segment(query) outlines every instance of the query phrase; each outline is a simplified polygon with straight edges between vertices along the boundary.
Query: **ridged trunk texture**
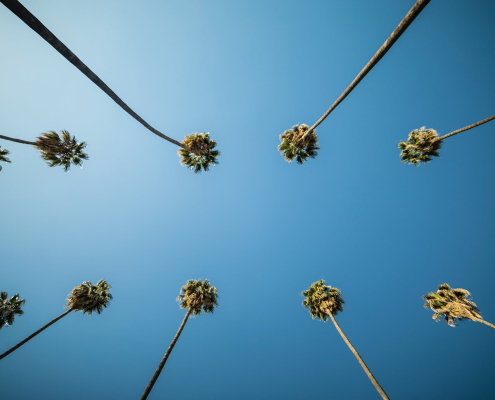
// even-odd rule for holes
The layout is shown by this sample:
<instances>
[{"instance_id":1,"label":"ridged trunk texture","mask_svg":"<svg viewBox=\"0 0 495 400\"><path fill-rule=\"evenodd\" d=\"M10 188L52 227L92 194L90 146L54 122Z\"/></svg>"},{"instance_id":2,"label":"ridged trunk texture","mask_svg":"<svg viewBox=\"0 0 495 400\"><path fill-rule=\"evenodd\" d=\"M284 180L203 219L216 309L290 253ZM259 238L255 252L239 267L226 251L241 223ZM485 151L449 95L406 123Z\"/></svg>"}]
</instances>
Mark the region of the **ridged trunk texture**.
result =
<instances>
[{"instance_id":1,"label":"ridged trunk texture","mask_svg":"<svg viewBox=\"0 0 495 400\"><path fill-rule=\"evenodd\" d=\"M166 140L181 147L185 148L183 144L163 134L152 127L130 108L91 70L47 28L17 0L0 0L5 6L37 33L59 52L63 56L92 81L130 115L152 132Z\"/></svg>"},{"instance_id":2,"label":"ridged trunk texture","mask_svg":"<svg viewBox=\"0 0 495 400\"><path fill-rule=\"evenodd\" d=\"M462 132L473 128L479 126L492 120L495 119L495 115L492 116L484 120L480 121L476 123L460 129L452 132L436 139L437 140L443 140L447 138L455 135Z\"/></svg>"},{"instance_id":3,"label":"ridged trunk texture","mask_svg":"<svg viewBox=\"0 0 495 400\"><path fill-rule=\"evenodd\" d=\"M385 392L366 365L363 360L359 354L347 338L339 326L334 316L329 312L327 312L335 326L338 331L350 349L357 359L361 366L364 370L370 380L383 399L389 400L389 398Z\"/></svg>"},{"instance_id":4,"label":"ridged trunk texture","mask_svg":"<svg viewBox=\"0 0 495 400\"><path fill-rule=\"evenodd\" d=\"M164 366L176 343L191 313L191 309L188 310L179 329L164 356L161 361L152 378L140 399L141 400L145 400L150 393Z\"/></svg>"},{"instance_id":5,"label":"ridged trunk texture","mask_svg":"<svg viewBox=\"0 0 495 400\"><path fill-rule=\"evenodd\" d=\"M25 144L32 145L36 145L36 143L35 142L31 142L19 139L11 138L6 136L0 135L0 139L8 140L13 142Z\"/></svg>"},{"instance_id":6,"label":"ridged trunk texture","mask_svg":"<svg viewBox=\"0 0 495 400\"><path fill-rule=\"evenodd\" d=\"M418 0L415 4L385 42L361 71L342 94L319 120L306 132L305 136L309 135L318 125L322 123L331 112L346 98L359 83L392 47L395 43L430 1L431 0Z\"/></svg>"},{"instance_id":7,"label":"ridged trunk texture","mask_svg":"<svg viewBox=\"0 0 495 400\"><path fill-rule=\"evenodd\" d=\"M19 343L1 355L0 356L0 360L2 359L14 351L33 338L47 328L65 316L69 314L72 310L73 309L70 309L65 312L56 318L51 321L47 324Z\"/></svg>"}]
</instances>

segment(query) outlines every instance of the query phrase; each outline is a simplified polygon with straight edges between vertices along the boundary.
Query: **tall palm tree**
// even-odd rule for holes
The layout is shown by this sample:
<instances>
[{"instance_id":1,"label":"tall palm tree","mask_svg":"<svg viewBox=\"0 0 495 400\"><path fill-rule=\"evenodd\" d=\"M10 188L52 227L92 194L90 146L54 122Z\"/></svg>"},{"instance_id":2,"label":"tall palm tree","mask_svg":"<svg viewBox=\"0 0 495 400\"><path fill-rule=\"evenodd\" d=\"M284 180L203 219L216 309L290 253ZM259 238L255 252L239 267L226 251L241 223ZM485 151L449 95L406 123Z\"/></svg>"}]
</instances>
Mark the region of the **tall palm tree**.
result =
<instances>
[{"instance_id":1,"label":"tall palm tree","mask_svg":"<svg viewBox=\"0 0 495 400\"><path fill-rule=\"evenodd\" d=\"M211 286L208 279L207 279L202 282L201 280L188 280L185 286L181 287L181 293L176 300L179 301L181 309L188 309L182 323L149 383L140 399L141 400L147 399L164 366L176 343L190 315L196 316L201 314L202 310L205 313L213 313L215 306L218 306L218 290L213 286Z\"/></svg>"},{"instance_id":2,"label":"tall palm tree","mask_svg":"<svg viewBox=\"0 0 495 400\"><path fill-rule=\"evenodd\" d=\"M61 166L67 173L70 169L71 164L83 167L83 160L88 160L88 155L83 151L87 144L84 142L79 143L75 137L70 135L69 131L62 130L60 135L53 131L43 133L37 138L36 142L31 142L19 139L11 138L6 136L0 135L0 139L3 139L19 143L31 145L41 151L41 156L50 167Z\"/></svg>"},{"instance_id":3,"label":"tall palm tree","mask_svg":"<svg viewBox=\"0 0 495 400\"><path fill-rule=\"evenodd\" d=\"M101 315L102 309L107 307L109 303L113 298L109 291L112 287L103 279L102 279L95 285L88 281L84 281L81 285L75 287L69 294L65 307L69 307L67 311L60 315L16 345L4 353L0 355L0 360L7 356L50 326L67 315L71 312L81 311L85 314L91 316L94 311Z\"/></svg>"},{"instance_id":4,"label":"tall palm tree","mask_svg":"<svg viewBox=\"0 0 495 400\"><path fill-rule=\"evenodd\" d=\"M305 298L302 305L309 310L311 317L325 322L330 318L338 331L356 358L376 389L383 399L390 399L387 395L364 362L359 354L347 338L339 326L334 316L343 311L343 304L345 304L339 289L326 285L323 279L312 284L309 289L301 293Z\"/></svg>"},{"instance_id":5,"label":"tall palm tree","mask_svg":"<svg viewBox=\"0 0 495 400\"><path fill-rule=\"evenodd\" d=\"M495 325L487 322L482 318L480 311L474 302L470 301L471 295L469 291L459 288L453 289L446 283L438 286L437 292L430 292L422 297L425 301L424 308L431 308L434 312L433 319L438 322L443 317L448 325L453 327L457 326L457 321L470 320L482 323L490 327L495 329Z\"/></svg>"},{"instance_id":6,"label":"tall palm tree","mask_svg":"<svg viewBox=\"0 0 495 400\"><path fill-rule=\"evenodd\" d=\"M19 294L16 294L9 299L8 298L8 293L2 291L0 294L0 330L5 326L9 326L13 324L16 315L23 315L24 313L21 308L25 304L25 300L19 298Z\"/></svg>"},{"instance_id":7,"label":"tall palm tree","mask_svg":"<svg viewBox=\"0 0 495 400\"><path fill-rule=\"evenodd\" d=\"M101 89L122 108L146 128L158 136L182 148L184 152L188 151L192 158L197 154L188 148L188 144L184 141L181 143L163 134L151 126L125 103L88 67L49 30L30 12L17 0L0 0L3 4L53 47L63 56ZM204 170L208 170L209 165L213 165L218 164L217 158L220 153L217 150L215 154L212 149L201 163ZM183 166L189 164L182 162ZM197 172L195 168L192 168Z\"/></svg>"},{"instance_id":8,"label":"tall palm tree","mask_svg":"<svg viewBox=\"0 0 495 400\"><path fill-rule=\"evenodd\" d=\"M284 132L280 137L282 143L279 146L279 150L287 161L290 162L299 156L299 152L307 151L306 143L310 141L307 136L313 135L315 137L311 140L315 142L317 137L314 131L318 125L322 123L328 116L352 91L359 83L372 69L390 49L431 0L418 0L415 4L385 42L336 101L332 105L319 120L300 137L296 134L292 140L283 135L289 131ZM288 147L293 147L299 151L287 150ZM290 146L287 143L292 142ZM298 163L303 164L301 163L298 158Z\"/></svg>"},{"instance_id":9,"label":"tall palm tree","mask_svg":"<svg viewBox=\"0 0 495 400\"><path fill-rule=\"evenodd\" d=\"M439 137L436 131L432 129L426 129L423 127L412 131L409 135L407 142L399 142L398 147L401 151L400 155L402 163L412 164L417 167L420 163L427 163L431 161L433 157L440 157L439 151L443 144L443 140L450 137L486 123L495 119L495 114L493 116L463 128L457 130L443 136Z\"/></svg>"}]
</instances>

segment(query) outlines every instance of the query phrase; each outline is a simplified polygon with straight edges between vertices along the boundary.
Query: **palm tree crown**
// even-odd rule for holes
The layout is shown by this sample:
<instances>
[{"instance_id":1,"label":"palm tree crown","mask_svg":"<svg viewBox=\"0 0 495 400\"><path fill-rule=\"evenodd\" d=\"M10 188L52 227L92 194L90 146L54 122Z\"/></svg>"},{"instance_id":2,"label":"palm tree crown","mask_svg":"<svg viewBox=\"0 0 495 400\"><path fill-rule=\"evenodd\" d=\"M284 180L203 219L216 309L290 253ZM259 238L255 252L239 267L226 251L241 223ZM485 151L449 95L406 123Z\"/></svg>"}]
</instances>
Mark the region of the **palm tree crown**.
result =
<instances>
[{"instance_id":1,"label":"palm tree crown","mask_svg":"<svg viewBox=\"0 0 495 400\"><path fill-rule=\"evenodd\" d=\"M209 133L195 133L186 136L183 142L185 148L179 148L178 154L181 158L181 164L195 171L193 173L200 173L203 169L205 172L209 170L210 165L218 165L217 157L220 155L220 151L214 149L217 145L216 141L210 139Z\"/></svg>"},{"instance_id":2,"label":"palm tree crown","mask_svg":"<svg viewBox=\"0 0 495 400\"><path fill-rule=\"evenodd\" d=\"M398 148L402 150L400 154L401 161L416 166L420 163L427 163L431 161L433 157L440 157L439 151L442 146L442 141L438 136L436 131L432 129L425 129L425 127L421 127L420 129L413 130L409 135L407 142L399 142Z\"/></svg>"},{"instance_id":3,"label":"palm tree crown","mask_svg":"<svg viewBox=\"0 0 495 400\"><path fill-rule=\"evenodd\" d=\"M297 163L302 165L309 158L315 158L318 154L317 150L319 150L316 133L313 131L309 134L305 134L309 131L309 126L304 124L299 125L294 125L291 130L287 130L279 136L281 143L278 147L278 149L284 157L286 161L291 162L296 158Z\"/></svg>"},{"instance_id":4,"label":"palm tree crown","mask_svg":"<svg viewBox=\"0 0 495 400\"><path fill-rule=\"evenodd\" d=\"M5 149L1 149L1 145L0 148L0 161L2 162L11 163L10 159L6 156L11 153L9 151Z\"/></svg>"},{"instance_id":5,"label":"palm tree crown","mask_svg":"<svg viewBox=\"0 0 495 400\"><path fill-rule=\"evenodd\" d=\"M435 292L430 292L422 297L425 301L424 308L431 308L435 313L432 318L438 322L443 316L447 324L453 327L457 326L457 320L462 321L468 319L477 321L482 319L480 312L475 303L469 300L471 295L469 291L459 288L453 289L446 283L445 283L438 286L438 290Z\"/></svg>"},{"instance_id":6,"label":"palm tree crown","mask_svg":"<svg viewBox=\"0 0 495 400\"><path fill-rule=\"evenodd\" d=\"M34 147L41 150L41 156L47 163L51 167L62 165L66 173L70 168L71 163L78 166L82 166L83 162L82 160L86 160L90 157L83 151L86 146L85 142L78 143L74 135L71 139L70 132L63 130L61 132L61 137L55 131L49 131L48 133L44 133L38 138Z\"/></svg>"},{"instance_id":7,"label":"palm tree crown","mask_svg":"<svg viewBox=\"0 0 495 400\"><path fill-rule=\"evenodd\" d=\"M88 281L84 281L81 285L75 287L69 294L65 307L69 307L71 310L78 311L83 311L83 313L90 315L95 311L99 314L101 314L102 310L108 306L113 297L109 292L111 286L103 279L102 279L95 285Z\"/></svg>"},{"instance_id":8,"label":"palm tree crown","mask_svg":"<svg viewBox=\"0 0 495 400\"><path fill-rule=\"evenodd\" d=\"M343 305L345 303L338 288L332 288L331 286L325 285L325 281L323 279L313 283L308 290L303 291L302 295L306 297L303 301L303 306L309 309L311 317L326 322L328 318L328 312L335 316L339 312L343 312Z\"/></svg>"},{"instance_id":9,"label":"palm tree crown","mask_svg":"<svg viewBox=\"0 0 495 400\"><path fill-rule=\"evenodd\" d=\"M176 298L180 303L180 307L183 309L190 309L194 317L201 314L202 309L204 313L213 313L215 306L218 306L218 290L213 286L211 286L209 280L205 279L203 282L200 280L189 280L181 289L181 294Z\"/></svg>"},{"instance_id":10,"label":"palm tree crown","mask_svg":"<svg viewBox=\"0 0 495 400\"><path fill-rule=\"evenodd\" d=\"M16 315L22 315L25 313L20 309L25 303L25 299L19 299L19 294L16 294L9 299L7 292L2 291L0 294L0 329L5 326L9 326L13 324Z\"/></svg>"}]
</instances>

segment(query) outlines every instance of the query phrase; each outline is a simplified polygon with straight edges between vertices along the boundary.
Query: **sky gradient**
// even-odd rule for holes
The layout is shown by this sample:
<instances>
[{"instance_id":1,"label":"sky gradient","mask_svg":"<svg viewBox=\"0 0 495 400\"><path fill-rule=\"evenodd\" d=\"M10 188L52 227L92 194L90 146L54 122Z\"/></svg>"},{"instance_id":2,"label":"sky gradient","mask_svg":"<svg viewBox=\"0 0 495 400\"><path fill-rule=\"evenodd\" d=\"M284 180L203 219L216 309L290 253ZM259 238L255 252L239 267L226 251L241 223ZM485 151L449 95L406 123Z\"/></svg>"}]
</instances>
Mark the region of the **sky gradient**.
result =
<instances>
[{"instance_id":1,"label":"sky gradient","mask_svg":"<svg viewBox=\"0 0 495 400\"><path fill-rule=\"evenodd\" d=\"M312 320L302 305L301 292L320 279L340 289L346 304L337 321L391 399L491 399L495 390L492 367L495 356L494 332L484 325L468 321L455 328L434 322L420 297L445 282L469 290L486 320L495 324L495 304L490 294L495 277L495 182L491 148L495 145L495 121L445 140L440 158L418 168L401 164L397 144L422 125L444 134L494 115L495 3L490 1L433 0L388 53L317 130L321 150L317 158L302 166L285 162L277 150L279 134L298 123L313 124L340 95L413 6L415 0L290 1L101 1L23 0L23 4L149 124L179 141L192 132L209 132L221 151L220 164L200 176L180 165L176 147L145 129L12 13L0 4L0 134L31 141L42 132L65 129L86 143L90 158L81 169L48 168L33 147L0 140L12 161L0 173L2 192L0 199L0 290L26 298L25 314L0 332L1 353L63 312L66 296L75 285L104 278L112 285L113 303L100 315L70 314L0 362L0 388L6 400L139 399L186 313L174 301L188 279L208 278L219 291L219 307L214 314L196 317L187 324L149 399L303 399L308 398L375 399L379 396L332 324Z\"/></svg>"}]
</instances>

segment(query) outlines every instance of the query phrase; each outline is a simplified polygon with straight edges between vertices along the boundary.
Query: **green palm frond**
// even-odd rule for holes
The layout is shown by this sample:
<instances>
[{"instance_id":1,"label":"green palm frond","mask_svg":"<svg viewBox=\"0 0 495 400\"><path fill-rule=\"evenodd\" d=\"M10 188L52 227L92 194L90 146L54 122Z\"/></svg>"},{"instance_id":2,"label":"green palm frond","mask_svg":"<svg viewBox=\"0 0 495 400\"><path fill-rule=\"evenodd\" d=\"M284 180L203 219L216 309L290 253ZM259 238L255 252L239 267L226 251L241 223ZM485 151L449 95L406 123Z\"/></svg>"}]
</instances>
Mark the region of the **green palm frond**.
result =
<instances>
[{"instance_id":1,"label":"green palm frond","mask_svg":"<svg viewBox=\"0 0 495 400\"><path fill-rule=\"evenodd\" d=\"M434 312L433 319L438 322L443 317L448 325L453 327L457 326L457 321L462 321L467 319L474 320L478 320L482 319L480 311L474 302L470 301L471 294L467 290L459 288L453 289L447 284L445 283L438 286L438 290L435 292L430 292L422 297L425 301L424 307L429 308Z\"/></svg>"},{"instance_id":2,"label":"green palm frond","mask_svg":"<svg viewBox=\"0 0 495 400\"><path fill-rule=\"evenodd\" d=\"M186 284L181 289L181 294L176 298L180 303L180 307L183 309L190 309L193 316L201 314L202 309L204 313L213 313L215 306L218 306L218 290L210 284L208 278L202 282L199 278L199 280L188 280Z\"/></svg>"},{"instance_id":3,"label":"green palm frond","mask_svg":"<svg viewBox=\"0 0 495 400\"><path fill-rule=\"evenodd\" d=\"M343 305L345 303L338 288L334 288L326 285L323 279L312 284L309 289L302 292L302 295L306 298L302 301L304 308L310 309L309 310L311 317L326 322L328 318L328 312L335 316L339 312L343 312Z\"/></svg>"},{"instance_id":4,"label":"green palm frond","mask_svg":"<svg viewBox=\"0 0 495 400\"><path fill-rule=\"evenodd\" d=\"M409 135L407 142L399 142L398 147L401 151L400 155L402 163L412 164L417 167L421 163L427 163L431 161L433 157L440 157L439 151L442 146L442 140L439 140L436 130L430 129L425 129L425 127L421 127L420 129L413 130Z\"/></svg>"},{"instance_id":5,"label":"green palm frond","mask_svg":"<svg viewBox=\"0 0 495 400\"><path fill-rule=\"evenodd\" d=\"M1 149L1 145L0 148L0 162L2 162L11 163L10 159L6 156L11 153L9 151L5 149Z\"/></svg>"},{"instance_id":6,"label":"green palm frond","mask_svg":"<svg viewBox=\"0 0 495 400\"><path fill-rule=\"evenodd\" d=\"M90 157L83 151L86 146L85 142L78 143L75 136L70 136L69 132L62 130L60 135L53 131L43 134L37 138L35 148L41 151L41 156L47 163L51 167L58 166L62 166L67 173L70 169L71 163L82 168L83 160L86 160Z\"/></svg>"},{"instance_id":7,"label":"green palm frond","mask_svg":"<svg viewBox=\"0 0 495 400\"><path fill-rule=\"evenodd\" d=\"M187 135L183 142L186 148L179 148L178 154L181 158L181 164L191 169L196 173L200 173L202 170L207 172L212 164L214 166L219 163L217 159L220 155L220 151L215 149L217 144L216 141L210 139L209 133L203 133L201 134L195 133L190 135Z\"/></svg>"},{"instance_id":8,"label":"green palm frond","mask_svg":"<svg viewBox=\"0 0 495 400\"><path fill-rule=\"evenodd\" d=\"M23 315L24 313L21 308L25 304L25 300L19 298L19 294L16 294L9 299L7 292L2 291L0 294L0 329L5 326L9 326L13 324L16 315Z\"/></svg>"},{"instance_id":9,"label":"green palm frond","mask_svg":"<svg viewBox=\"0 0 495 400\"><path fill-rule=\"evenodd\" d=\"M286 131L279 136L281 143L278 147L278 149L284 157L286 161L291 162L295 159L297 163L302 165L309 158L314 158L318 155L319 145L317 141L317 136L314 131L307 135L304 134L309 131L309 126L304 124L299 125L294 125L292 129Z\"/></svg>"},{"instance_id":10,"label":"green palm frond","mask_svg":"<svg viewBox=\"0 0 495 400\"><path fill-rule=\"evenodd\" d=\"M83 282L81 285L75 287L70 293L65 306L75 311L83 311L83 313L90 315L95 311L99 314L101 314L102 310L108 306L113 297L109 292L111 286L103 279L102 279L95 285L88 281Z\"/></svg>"}]
</instances>

